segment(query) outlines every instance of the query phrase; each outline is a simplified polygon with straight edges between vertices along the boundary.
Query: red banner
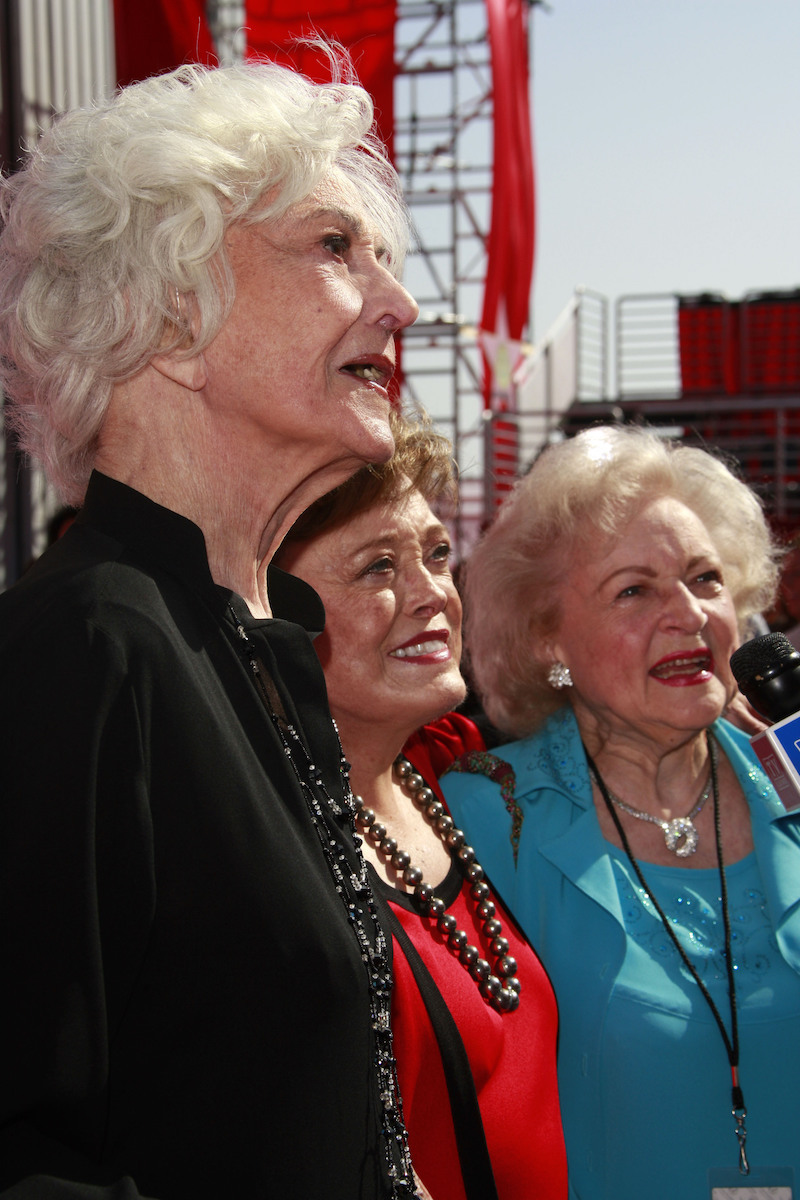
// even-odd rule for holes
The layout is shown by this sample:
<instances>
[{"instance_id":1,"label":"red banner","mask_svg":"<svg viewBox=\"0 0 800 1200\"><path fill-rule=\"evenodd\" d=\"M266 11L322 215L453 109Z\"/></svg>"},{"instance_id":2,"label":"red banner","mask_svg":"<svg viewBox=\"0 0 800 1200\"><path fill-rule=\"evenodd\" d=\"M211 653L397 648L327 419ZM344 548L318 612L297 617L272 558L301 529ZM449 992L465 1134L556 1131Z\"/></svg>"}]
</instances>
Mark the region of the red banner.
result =
<instances>
[{"instance_id":1,"label":"red banner","mask_svg":"<svg viewBox=\"0 0 800 1200\"><path fill-rule=\"evenodd\" d=\"M216 64L216 52L206 19L204 0L136 0L135 4L127 0L114 0L116 76L120 86L172 69L187 62Z\"/></svg>"},{"instance_id":2,"label":"red banner","mask_svg":"<svg viewBox=\"0 0 800 1200\"><path fill-rule=\"evenodd\" d=\"M330 77L327 63L311 50L297 45L298 38L319 37L338 42L349 51L360 82L373 98L380 135L391 153L394 121L393 85L394 81L394 31L396 19L396 0L315 0L247 0L246 9L247 54L252 56L263 55L278 61L286 61L311 78L322 81Z\"/></svg>"},{"instance_id":3,"label":"red banner","mask_svg":"<svg viewBox=\"0 0 800 1200\"><path fill-rule=\"evenodd\" d=\"M287 63L319 82L330 78L327 63L310 49L296 45L299 39L318 37L340 43L349 51L359 80L373 98L380 135L391 153L394 121L394 32L396 17L396 0L247 0L245 26L248 57L264 56ZM216 52L205 14L205 0L123 0L114 0L115 38L118 84L123 85L176 67L185 62L216 63Z\"/></svg>"},{"instance_id":4,"label":"red banner","mask_svg":"<svg viewBox=\"0 0 800 1200\"><path fill-rule=\"evenodd\" d=\"M535 247L535 199L529 97L527 10L525 0L486 0L492 63L493 95L493 186L491 218L487 249L487 263L481 331L519 342L528 320ZM491 405L492 373L488 359L484 355L484 395L487 406Z\"/></svg>"}]
</instances>

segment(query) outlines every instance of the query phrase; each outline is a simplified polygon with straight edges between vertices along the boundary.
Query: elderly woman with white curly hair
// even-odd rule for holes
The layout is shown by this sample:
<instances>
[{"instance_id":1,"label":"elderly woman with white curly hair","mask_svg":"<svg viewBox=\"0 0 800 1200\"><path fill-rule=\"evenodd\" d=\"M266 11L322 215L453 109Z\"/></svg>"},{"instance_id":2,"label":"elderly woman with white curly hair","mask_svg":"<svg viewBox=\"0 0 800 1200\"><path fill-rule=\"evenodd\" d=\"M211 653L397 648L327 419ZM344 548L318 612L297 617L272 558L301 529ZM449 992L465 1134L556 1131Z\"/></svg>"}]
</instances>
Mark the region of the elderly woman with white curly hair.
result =
<instances>
[{"instance_id":1,"label":"elderly woman with white curly hair","mask_svg":"<svg viewBox=\"0 0 800 1200\"><path fill-rule=\"evenodd\" d=\"M0 1186L16 1197L203 1199L267 1196L389 1198L416 1195L392 1048L388 940L354 833L352 796L311 637L325 620L316 594L268 565L285 532L309 504L368 462L384 462L394 447L388 421L395 334L414 320L418 308L398 281L409 228L396 177L372 132L372 104L349 79L320 86L268 62L214 70L186 67L61 118L1 191L0 362L10 424L65 499L82 510L69 530L0 601L0 649L2 954Z\"/></svg>"},{"instance_id":2,"label":"elderly woman with white curly hair","mask_svg":"<svg viewBox=\"0 0 800 1200\"><path fill-rule=\"evenodd\" d=\"M491 720L521 740L461 759L441 783L454 818L469 837L492 880L538 951L555 987L560 1013L559 1083L572 1193L582 1200L670 1200L742 1195L741 1187L789 1185L800 1168L796 1046L800 1041L800 813L787 812L757 763L746 734L723 718L737 688L728 663L745 619L768 604L775 586L775 550L757 497L720 461L705 451L665 441L643 429L599 426L546 450L501 510L467 565L467 638L474 676Z\"/></svg>"}]
</instances>

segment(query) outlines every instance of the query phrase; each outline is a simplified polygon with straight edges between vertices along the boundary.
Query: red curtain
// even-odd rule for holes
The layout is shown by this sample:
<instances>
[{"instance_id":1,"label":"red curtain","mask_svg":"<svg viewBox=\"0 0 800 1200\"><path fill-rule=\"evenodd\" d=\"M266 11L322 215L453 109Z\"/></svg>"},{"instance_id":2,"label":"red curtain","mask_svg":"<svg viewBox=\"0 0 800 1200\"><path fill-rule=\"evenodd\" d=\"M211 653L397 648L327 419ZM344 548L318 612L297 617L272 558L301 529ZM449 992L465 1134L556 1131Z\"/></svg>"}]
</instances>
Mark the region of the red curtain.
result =
<instances>
[{"instance_id":1,"label":"red curtain","mask_svg":"<svg viewBox=\"0 0 800 1200\"><path fill-rule=\"evenodd\" d=\"M520 342L528 320L535 247L535 208L533 162L529 98L527 11L525 0L486 0L492 64L493 96L493 189L481 331ZM492 398L492 374L490 362L484 354L484 397L488 408Z\"/></svg>"},{"instance_id":2,"label":"red curtain","mask_svg":"<svg viewBox=\"0 0 800 1200\"><path fill-rule=\"evenodd\" d=\"M717 295L705 294L699 296L679 297L678 328L682 392L687 395L720 394L736 394L740 389L740 326L738 305Z\"/></svg>"},{"instance_id":3,"label":"red curtain","mask_svg":"<svg viewBox=\"0 0 800 1200\"><path fill-rule=\"evenodd\" d=\"M204 0L127 0L114 0L115 45L117 82L121 86L174 68L186 62L216 63L216 53L206 20Z\"/></svg>"},{"instance_id":4,"label":"red curtain","mask_svg":"<svg viewBox=\"0 0 800 1200\"><path fill-rule=\"evenodd\" d=\"M310 50L295 46L297 39L317 35L340 42L350 53L360 81L373 97L380 134L391 151L394 120L393 104L395 0L247 0L245 24L248 56L262 55L289 63L311 78L321 80L329 78L327 64ZM114 0L115 38L118 83L122 85L173 68L185 62L215 63L217 57L205 14L205 0Z\"/></svg>"},{"instance_id":5,"label":"red curtain","mask_svg":"<svg viewBox=\"0 0 800 1200\"><path fill-rule=\"evenodd\" d=\"M394 81L394 30L396 19L396 0L246 0L247 53L252 56L265 55L278 61L286 61L311 78L321 80L330 78L327 64L312 51L295 45L297 39L316 35L341 43L350 53L360 82L373 97L380 135L391 153L394 121L393 87Z\"/></svg>"},{"instance_id":6,"label":"red curtain","mask_svg":"<svg viewBox=\"0 0 800 1200\"><path fill-rule=\"evenodd\" d=\"M796 393L800 388L800 290L790 293L773 293L753 294L741 303L743 390L756 393Z\"/></svg>"},{"instance_id":7,"label":"red curtain","mask_svg":"<svg viewBox=\"0 0 800 1200\"><path fill-rule=\"evenodd\" d=\"M800 386L800 292L751 294L742 301L730 301L718 296L679 297L678 327L682 392L686 395L760 394L796 392Z\"/></svg>"}]
</instances>

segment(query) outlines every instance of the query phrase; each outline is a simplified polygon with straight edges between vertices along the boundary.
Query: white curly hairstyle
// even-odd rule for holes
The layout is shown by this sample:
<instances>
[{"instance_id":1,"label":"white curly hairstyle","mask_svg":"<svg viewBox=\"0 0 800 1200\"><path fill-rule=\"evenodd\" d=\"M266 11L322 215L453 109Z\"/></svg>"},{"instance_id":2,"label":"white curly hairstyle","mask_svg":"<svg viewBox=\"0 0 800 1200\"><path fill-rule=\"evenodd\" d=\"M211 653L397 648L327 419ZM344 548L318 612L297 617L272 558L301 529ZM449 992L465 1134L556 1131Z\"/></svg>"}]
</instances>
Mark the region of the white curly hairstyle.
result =
<instances>
[{"instance_id":1,"label":"white curly hairstyle","mask_svg":"<svg viewBox=\"0 0 800 1200\"><path fill-rule=\"evenodd\" d=\"M470 557L465 570L465 634L471 674L489 717L500 729L519 737L533 732L552 711L568 702L568 696L547 684L547 642L559 625L561 588L566 570L600 538L617 535L642 506L652 499L667 496L679 500L701 519L719 553L740 624L749 616L769 607L776 591L780 552L769 530L759 499L721 460L705 450L663 439L648 429L630 426L596 426L545 450L524 479L520 480Z\"/></svg>"},{"instance_id":2,"label":"white curly hairstyle","mask_svg":"<svg viewBox=\"0 0 800 1200\"><path fill-rule=\"evenodd\" d=\"M98 435L115 384L138 373L157 351L187 346L189 304L180 304L180 296L190 296L194 324L188 356L201 352L218 333L233 302L233 281L222 240L232 222L273 219L310 194L334 167L355 183L369 216L386 241L390 269L399 276L409 239L409 221L395 172L374 132L371 97L355 82L346 58L330 50L333 82L319 85L276 63L254 62L216 69L190 65L127 87L108 100L63 115L33 149L24 168L0 185L0 381L8 398L7 419L22 449L38 460L65 501L80 504L91 469Z\"/></svg>"}]
</instances>

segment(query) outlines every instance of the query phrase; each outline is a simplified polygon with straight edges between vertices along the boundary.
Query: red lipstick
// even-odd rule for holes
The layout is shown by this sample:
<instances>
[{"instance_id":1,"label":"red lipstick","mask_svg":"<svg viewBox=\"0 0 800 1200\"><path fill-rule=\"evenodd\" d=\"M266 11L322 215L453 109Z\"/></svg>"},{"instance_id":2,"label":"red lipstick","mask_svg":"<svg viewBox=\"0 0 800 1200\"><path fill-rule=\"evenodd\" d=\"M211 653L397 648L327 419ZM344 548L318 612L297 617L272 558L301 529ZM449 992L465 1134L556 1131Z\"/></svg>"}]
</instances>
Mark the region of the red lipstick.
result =
<instances>
[{"instance_id":1,"label":"red lipstick","mask_svg":"<svg viewBox=\"0 0 800 1200\"><path fill-rule=\"evenodd\" d=\"M652 666L649 672L650 676L667 686L676 687L694 686L706 682L714 676L714 661L710 651L706 648L699 648L692 651L679 651L665 656Z\"/></svg>"}]
</instances>

